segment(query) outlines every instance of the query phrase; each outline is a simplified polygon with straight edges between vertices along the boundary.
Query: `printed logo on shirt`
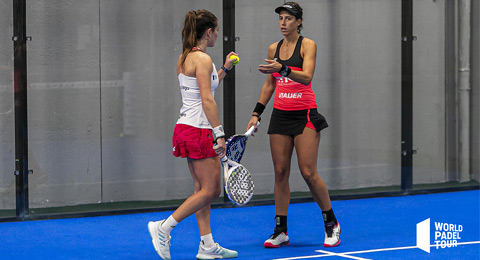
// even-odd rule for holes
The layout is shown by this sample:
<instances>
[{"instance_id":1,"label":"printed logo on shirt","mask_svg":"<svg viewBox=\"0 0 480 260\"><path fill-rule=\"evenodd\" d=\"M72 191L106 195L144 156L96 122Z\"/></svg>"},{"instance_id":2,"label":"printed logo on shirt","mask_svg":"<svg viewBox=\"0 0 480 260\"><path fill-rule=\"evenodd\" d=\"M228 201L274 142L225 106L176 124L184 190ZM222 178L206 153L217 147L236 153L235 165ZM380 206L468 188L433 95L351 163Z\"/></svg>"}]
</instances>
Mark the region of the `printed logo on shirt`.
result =
<instances>
[{"instance_id":1,"label":"printed logo on shirt","mask_svg":"<svg viewBox=\"0 0 480 260\"><path fill-rule=\"evenodd\" d=\"M216 75L212 75L212 79L213 81L217 80L218 76Z\"/></svg>"},{"instance_id":2,"label":"printed logo on shirt","mask_svg":"<svg viewBox=\"0 0 480 260\"><path fill-rule=\"evenodd\" d=\"M294 81L287 77L284 77L282 76L277 78L277 83L282 83L284 84L294 82Z\"/></svg>"},{"instance_id":3,"label":"printed logo on shirt","mask_svg":"<svg viewBox=\"0 0 480 260\"><path fill-rule=\"evenodd\" d=\"M181 86L181 87L184 91L188 91L190 88L187 86Z\"/></svg>"},{"instance_id":4,"label":"printed logo on shirt","mask_svg":"<svg viewBox=\"0 0 480 260\"><path fill-rule=\"evenodd\" d=\"M279 98L286 98L301 99L302 97L302 93L279 93Z\"/></svg>"}]
</instances>

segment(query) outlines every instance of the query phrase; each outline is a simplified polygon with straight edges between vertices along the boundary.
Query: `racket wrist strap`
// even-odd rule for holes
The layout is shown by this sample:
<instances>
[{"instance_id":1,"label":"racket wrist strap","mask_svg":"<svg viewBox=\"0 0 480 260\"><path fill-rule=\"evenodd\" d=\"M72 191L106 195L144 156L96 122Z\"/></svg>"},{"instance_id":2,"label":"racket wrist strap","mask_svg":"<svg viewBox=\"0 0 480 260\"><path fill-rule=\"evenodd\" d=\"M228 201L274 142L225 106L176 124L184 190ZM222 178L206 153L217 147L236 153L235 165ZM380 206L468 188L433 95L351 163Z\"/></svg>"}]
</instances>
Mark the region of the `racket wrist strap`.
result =
<instances>
[{"instance_id":1,"label":"racket wrist strap","mask_svg":"<svg viewBox=\"0 0 480 260\"><path fill-rule=\"evenodd\" d=\"M223 126L221 125L218 126L212 129L214 137L215 141L215 143L218 138L226 137L225 136L225 132L224 134Z\"/></svg>"},{"instance_id":2,"label":"racket wrist strap","mask_svg":"<svg viewBox=\"0 0 480 260\"><path fill-rule=\"evenodd\" d=\"M259 117L262 114L265 108L265 105L261 104L263 103L258 102L257 103L253 111L253 113L257 113ZM255 116L258 116L254 114L252 114Z\"/></svg>"}]
</instances>

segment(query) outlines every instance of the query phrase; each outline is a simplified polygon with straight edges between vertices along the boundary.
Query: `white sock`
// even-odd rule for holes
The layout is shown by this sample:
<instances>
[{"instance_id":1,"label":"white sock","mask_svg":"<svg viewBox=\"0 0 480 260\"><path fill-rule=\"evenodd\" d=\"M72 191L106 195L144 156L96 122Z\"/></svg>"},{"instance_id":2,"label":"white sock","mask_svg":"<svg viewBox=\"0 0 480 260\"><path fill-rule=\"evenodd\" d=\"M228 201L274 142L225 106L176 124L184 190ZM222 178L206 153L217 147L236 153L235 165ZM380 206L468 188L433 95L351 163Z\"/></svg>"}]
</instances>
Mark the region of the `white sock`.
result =
<instances>
[{"instance_id":1,"label":"white sock","mask_svg":"<svg viewBox=\"0 0 480 260\"><path fill-rule=\"evenodd\" d=\"M201 243L203 246L203 247L207 248L211 248L215 245L214 242L213 238L212 233L209 233L209 234L202 236L201 237Z\"/></svg>"},{"instance_id":2,"label":"white sock","mask_svg":"<svg viewBox=\"0 0 480 260\"><path fill-rule=\"evenodd\" d=\"M178 223L173 217L171 214L162 224L159 228L163 233L171 234L170 233L173 229Z\"/></svg>"}]
</instances>

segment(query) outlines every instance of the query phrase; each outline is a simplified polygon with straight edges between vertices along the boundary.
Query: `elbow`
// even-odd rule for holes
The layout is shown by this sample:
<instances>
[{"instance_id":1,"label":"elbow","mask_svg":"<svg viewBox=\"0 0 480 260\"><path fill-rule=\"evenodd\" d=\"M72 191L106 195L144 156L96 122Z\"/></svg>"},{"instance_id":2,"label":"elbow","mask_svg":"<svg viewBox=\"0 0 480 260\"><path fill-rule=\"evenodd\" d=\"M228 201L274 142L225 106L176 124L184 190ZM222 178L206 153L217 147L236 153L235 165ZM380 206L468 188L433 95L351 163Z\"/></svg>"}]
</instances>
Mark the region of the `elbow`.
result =
<instances>
[{"instance_id":1,"label":"elbow","mask_svg":"<svg viewBox=\"0 0 480 260\"><path fill-rule=\"evenodd\" d=\"M307 72L306 74L300 75L299 76L297 80L296 81L300 83L305 85L309 85L311 82L313 78L313 75L309 75Z\"/></svg>"},{"instance_id":2,"label":"elbow","mask_svg":"<svg viewBox=\"0 0 480 260\"><path fill-rule=\"evenodd\" d=\"M310 77L305 79L301 82L301 83L308 86L311 82L312 80L312 78Z\"/></svg>"},{"instance_id":3,"label":"elbow","mask_svg":"<svg viewBox=\"0 0 480 260\"><path fill-rule=\"evenodd\" d=\"M206 99L202 99L202 106L203 110L207 110L212 107L215 103L215 101L214 100L209 98L204 98Z\"/></svg>"}]
</instances>

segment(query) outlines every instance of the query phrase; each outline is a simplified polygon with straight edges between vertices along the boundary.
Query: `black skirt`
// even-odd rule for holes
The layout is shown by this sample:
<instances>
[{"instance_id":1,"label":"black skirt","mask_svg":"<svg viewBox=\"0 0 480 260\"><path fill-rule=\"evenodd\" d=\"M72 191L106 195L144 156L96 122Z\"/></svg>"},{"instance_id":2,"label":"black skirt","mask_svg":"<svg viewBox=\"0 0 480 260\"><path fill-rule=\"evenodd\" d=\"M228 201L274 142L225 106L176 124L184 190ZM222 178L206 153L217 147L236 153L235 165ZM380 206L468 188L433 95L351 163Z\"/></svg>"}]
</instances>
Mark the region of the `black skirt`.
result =
<instances>
[{"instance_id":1,"label":"black skirt","mask_svg":"<svg viewBox=\"0 0 480 260\"><path fill-rule=\"evenodd\" d=\"M319 132L329 126L324 116L319 113L316 108L310 109L290 111L280 110L274 108L271 117L268 132L266 133L271 134L294 135L301 134L309 121L312 123L318 133Z\"/></svg>"}]
</instances>

